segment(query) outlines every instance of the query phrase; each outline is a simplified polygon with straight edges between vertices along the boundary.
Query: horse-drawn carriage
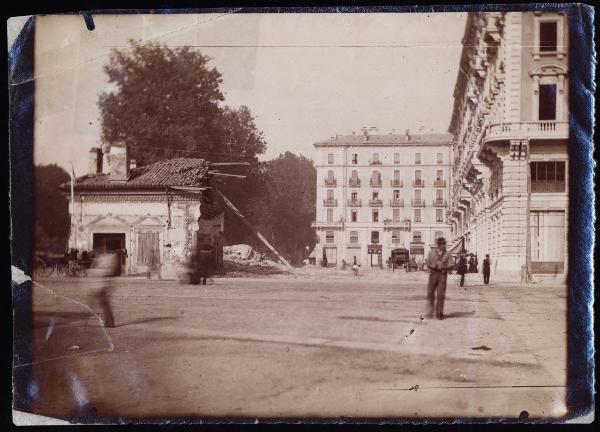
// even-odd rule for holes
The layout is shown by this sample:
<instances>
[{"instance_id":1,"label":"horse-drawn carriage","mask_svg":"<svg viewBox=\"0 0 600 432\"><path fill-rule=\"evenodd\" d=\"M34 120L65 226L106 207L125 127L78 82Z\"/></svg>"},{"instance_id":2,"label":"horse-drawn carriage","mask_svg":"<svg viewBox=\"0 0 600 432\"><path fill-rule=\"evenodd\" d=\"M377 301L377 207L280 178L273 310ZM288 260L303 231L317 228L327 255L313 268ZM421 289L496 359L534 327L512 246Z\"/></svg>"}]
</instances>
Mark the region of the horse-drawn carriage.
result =
<instances>
[{"instance_id":1,"label":"horse-drawn carriage","mask_svg":"<svg viewBox=\"0 0 600 432\"><path fill-rule=\"evenodd\" d=\"M405 268L408 272L409 270L408 266L409 262L409 251L404 248L398 248L400 249L395 249L391 251L390 260L389 258L389 263L393 271L397 268Z\"/></svg>"},{"instance_id":2,"label":"horse-drawn carriage","mask_svg":"<svg viewBox=\"0 0 600 432\"><path fill-rule=\"evenodd\" d=\"M35 279L47 278L54 273L60 276L67 276L76 277L86 275L87 270L91 267L92 259L85 250L80 256L77 250L72 250L63 254L51 254L40 252L36 252L33 261L33 273Z\"/></svg>"}]
</instances>

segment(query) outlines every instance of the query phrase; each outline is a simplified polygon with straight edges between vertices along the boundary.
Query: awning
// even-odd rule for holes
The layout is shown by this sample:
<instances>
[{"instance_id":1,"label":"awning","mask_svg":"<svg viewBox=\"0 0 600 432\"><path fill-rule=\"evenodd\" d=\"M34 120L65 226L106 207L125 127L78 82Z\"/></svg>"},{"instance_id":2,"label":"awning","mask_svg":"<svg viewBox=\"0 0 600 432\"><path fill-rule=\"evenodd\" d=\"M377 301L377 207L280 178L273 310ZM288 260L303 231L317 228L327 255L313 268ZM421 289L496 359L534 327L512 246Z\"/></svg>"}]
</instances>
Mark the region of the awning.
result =
<instances>
[{"instance_id":1,"label":"awning","mask_svg":"<svg viewBox=\"0 0 600 432\"><path fill-rule=\"evenodd\" d=\"M460 252L465 249L464 244L464 237L461 237L457 243L451 248L447 251L450 252L452 254L457 254Z\"/></svg>"}]
</instances>

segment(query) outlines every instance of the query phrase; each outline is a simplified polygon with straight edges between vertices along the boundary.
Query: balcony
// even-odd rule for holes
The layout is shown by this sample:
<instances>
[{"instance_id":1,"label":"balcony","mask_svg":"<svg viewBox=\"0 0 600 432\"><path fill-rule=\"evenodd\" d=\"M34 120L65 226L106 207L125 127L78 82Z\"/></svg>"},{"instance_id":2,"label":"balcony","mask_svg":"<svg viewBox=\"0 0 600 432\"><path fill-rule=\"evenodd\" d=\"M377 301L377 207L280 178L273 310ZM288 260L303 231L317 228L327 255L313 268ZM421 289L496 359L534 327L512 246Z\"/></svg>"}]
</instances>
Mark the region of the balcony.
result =
<instances>
[{"instance_id":1,"label":"balcony","mask_svg":"<svg viewBox=\"0 0 600 432\"><path fill-rule=\"evenodd\" d=\"M391 200L390 201L390 206L393 207L404 207L404 200L402 199L393 199Z\"/></svg>"},{"instance_id":2,"label":"balcony","mask_svg":"<svg viewBox=\"0 0 600 432\"><path fill-rule=\"evenodd\" d=\"M335 187L337 186L337 182L335 178L325 178L324 182L325 186Z\"/></svg>"},{"instance_id":3,"label":"balcony","mask_svg":"<svg viewBox=\"0 0 600 432\"><path fill-rule=\"evenodd\" d=\"M402 180L397 179L393 179L390 184L391 184L392 187L403 187L403 183Z\"/></svg>"},{"instance_id":4,"label":"balcony","mask_svg":"<svg viewBox=\"0 0 600 432\"><path fill-rule=\"evenodd\" d=\"M412 199L411 203L412 205L412 207L425 207L425 200L421 199Z\"/></svg>"},{"instance_id":5,"label":"balcony","mask_svg":"<svg viewBox=\"0 0 600 432\"><path fill-rule=\"evenodd\" d=\"M434 199L433 202L433 206L436 207L447 207L447 201L443 199Z\"/></svg>"},{"instance_id":6,"label":"balcony","mask_svg":"<svg viewBox=\"0 0 600 432\"><path fill-rule=\"evenodd\" d=\"M358 199L354 200L350 199L348 201L348 206L351 207L361 207L362 205L362 200Z\"/></svg>"},{"instance_id":7,"label":"balcony","mask_svg":"<svg viewBox=\"0 0 600 432\"><path fill-rule=\"evenodd\" d=\"M483 139L484 144L488 142L501 140L520 139L540 140L541 139L568 139L569 135L569 123L558 121L538 121L534 122L508 123L500 123L490 124L486 129Z\"/></svg>"},{"instance_id":8,"label":"balcony","mask_svg":"<svg viewBox=\"0 0 600 432\"><path fill-rule=\"evenodd\" d=\"M324 207L337 207L337 199L324 199L323 202Z\"/></svg>"},{"instance_id":9,"label":"balcony","mask_svg":"<svg viewBox=\"0 0 600 432\"><path fill-rule=\"evenodd\" d=\"M375 181L377 180L371 180L370 182L370 186L373 187L382 187L382 183L381 180Z\"/></svg>"},{"instance_id":10,"label":"balcony","mask_svg":"<svg viewBox=\"0 0 600 432\"><path fill-rule=\"evenodd\" d=\"M369 206L372 207L383 207L383 201L380 199L370 199L369 202Z\"/></svg>"},{"instance_id":11,"label":"balcony","mask_svg":"<svg viewBox=\"0 0 600 432\"><path fill-rule=\"evenodd\" d=\"M352 187L360 187L361 185L360 179L356 178L350 178L349 181L349 186Z\"/></svg>"},{"instance_id":12,"label":"balcony","mask_svg":"<svg viewBox=\"0 0 600 432\"><path fill-rule=\"evenodd\" d=\"M439 180L439 179L434 181L434 187L446 187L446 181L444 180Z\"/></svg>"},{"instance_id":13,"label":"balcony","mask_svg":"<svg viewBox=\"0 0 600 432\"><path fill-rule=\"evenodd\" d=\"M312 228L321 229L343 229L343 221L331 222L318 221L314 221L310 224Z\"/></svg>"},{"instance_id":14,"label":"balcony","mask_svg":"<svg viewBox=\"0 0 600 432\"><path fill-rule=\"evenodd\" d=\"M418 180L414 180L412 184L413 184L413 187L424 187L425 183L424 180L420 179L416 179Z\"/></svg>"},{"instance_id":15,"label":"balcony","mask_svg":"<svg viewBox=\"0 0 600 432\"><path fill-rule=\"evenodd\" d=\"M397 229L402 231L406 231L410 230L409 224L407 221L403 221L390 219L386 219L385 221L384 219L384 228Z\"/></svg>"}]
</instances>

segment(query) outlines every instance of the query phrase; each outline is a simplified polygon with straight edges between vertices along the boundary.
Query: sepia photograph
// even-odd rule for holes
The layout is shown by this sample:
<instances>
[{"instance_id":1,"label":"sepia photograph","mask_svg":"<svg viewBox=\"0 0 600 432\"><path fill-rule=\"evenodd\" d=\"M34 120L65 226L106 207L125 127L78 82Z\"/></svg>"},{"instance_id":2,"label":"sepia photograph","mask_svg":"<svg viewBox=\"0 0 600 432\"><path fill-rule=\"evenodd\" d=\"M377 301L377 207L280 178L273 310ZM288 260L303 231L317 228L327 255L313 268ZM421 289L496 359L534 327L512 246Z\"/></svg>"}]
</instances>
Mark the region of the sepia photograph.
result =
<instances>
[{"instance_id":1,"label":"sepia photograph","mask_svg":"<svg viewBox=\"0 0 600 432\"><path fill-rule=\"evenodd\" d=\"M534 5L446 10L284 12L225 10L221 12L123 11L39 15L8 20L9 46L13 332L13 422L17 424L116 424L131 423L330 419L403 422L590 422L594 420L592 302L593 193L592 188L593 8L583 5Z\"/></svg>"}]
</instances>

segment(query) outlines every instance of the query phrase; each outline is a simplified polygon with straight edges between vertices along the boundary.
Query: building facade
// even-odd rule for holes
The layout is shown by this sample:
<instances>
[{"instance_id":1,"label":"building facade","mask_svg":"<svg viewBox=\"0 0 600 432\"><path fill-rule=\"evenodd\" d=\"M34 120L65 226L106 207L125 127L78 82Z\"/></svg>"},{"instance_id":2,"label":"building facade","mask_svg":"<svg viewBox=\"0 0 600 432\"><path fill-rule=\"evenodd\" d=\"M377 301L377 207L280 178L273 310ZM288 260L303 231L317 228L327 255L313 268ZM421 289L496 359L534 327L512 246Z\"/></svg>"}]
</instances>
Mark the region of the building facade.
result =
<instances>
[{"instance_id":1,"label":"building facade","mask_svg":"<svg viewBox=\"0 0 600 432\"><path fill-rule=\"evenodd\" d=\"M492 270L518 274L524 279L536 274L565 275L567 271L568 181L568 161L567 142L569 135L568 110L568 31L566 17L559 13L533 12L485 12L469 13L464 38L460 67L454 93L454 109L449 131L454 136L453 149L454 154L450 208L453 240L464 242L465 248L480 255L491 254Z\"/></svg>"},{"instance_id":2,"label":"building facade","mask_svg":"<svg viewBox=\"0 0 600 432\"><path fill-rule=\"evenodd\" d=\"M202 194L209 182L209 163L201 159L179 158L158 162L147 166L137 167L129 159L127 146L114 144L110 148L110 152L103 155L99 148L91 148L89 155L89 172L74 181L72 196L67 183L63 188L69 199L71 223L69 246L81 252L105 252L125 249L127 253L124 270L125 274L140 274L149 271L157 272L163 279L175 279L192 260L199 241L208 236L207 242L218 241L222 236L224 225L222 214L210 219L201 217L207 208L203 203Z\"/></svg>"},{"instance_id":3,"label":"building facade","mask_svg":"<svg viewBox=\"0 0 600 432\"><path fill-rule=\"evenodd\" d=\"M356 261L364 267L379 267L385 265L393 249L405 248L418 258L424 255L440 236L448 237L450 230L447 218L450 186L451 134L411 135L407 130L405 134L378 134L363 128L362 133L335 137L314 144L316 150L317 186L316 219L312 226L317 230L318 240L315 250L317 264L322 265L324 257L328 267L339 267Z\"/></svg>"}]
</instances>

